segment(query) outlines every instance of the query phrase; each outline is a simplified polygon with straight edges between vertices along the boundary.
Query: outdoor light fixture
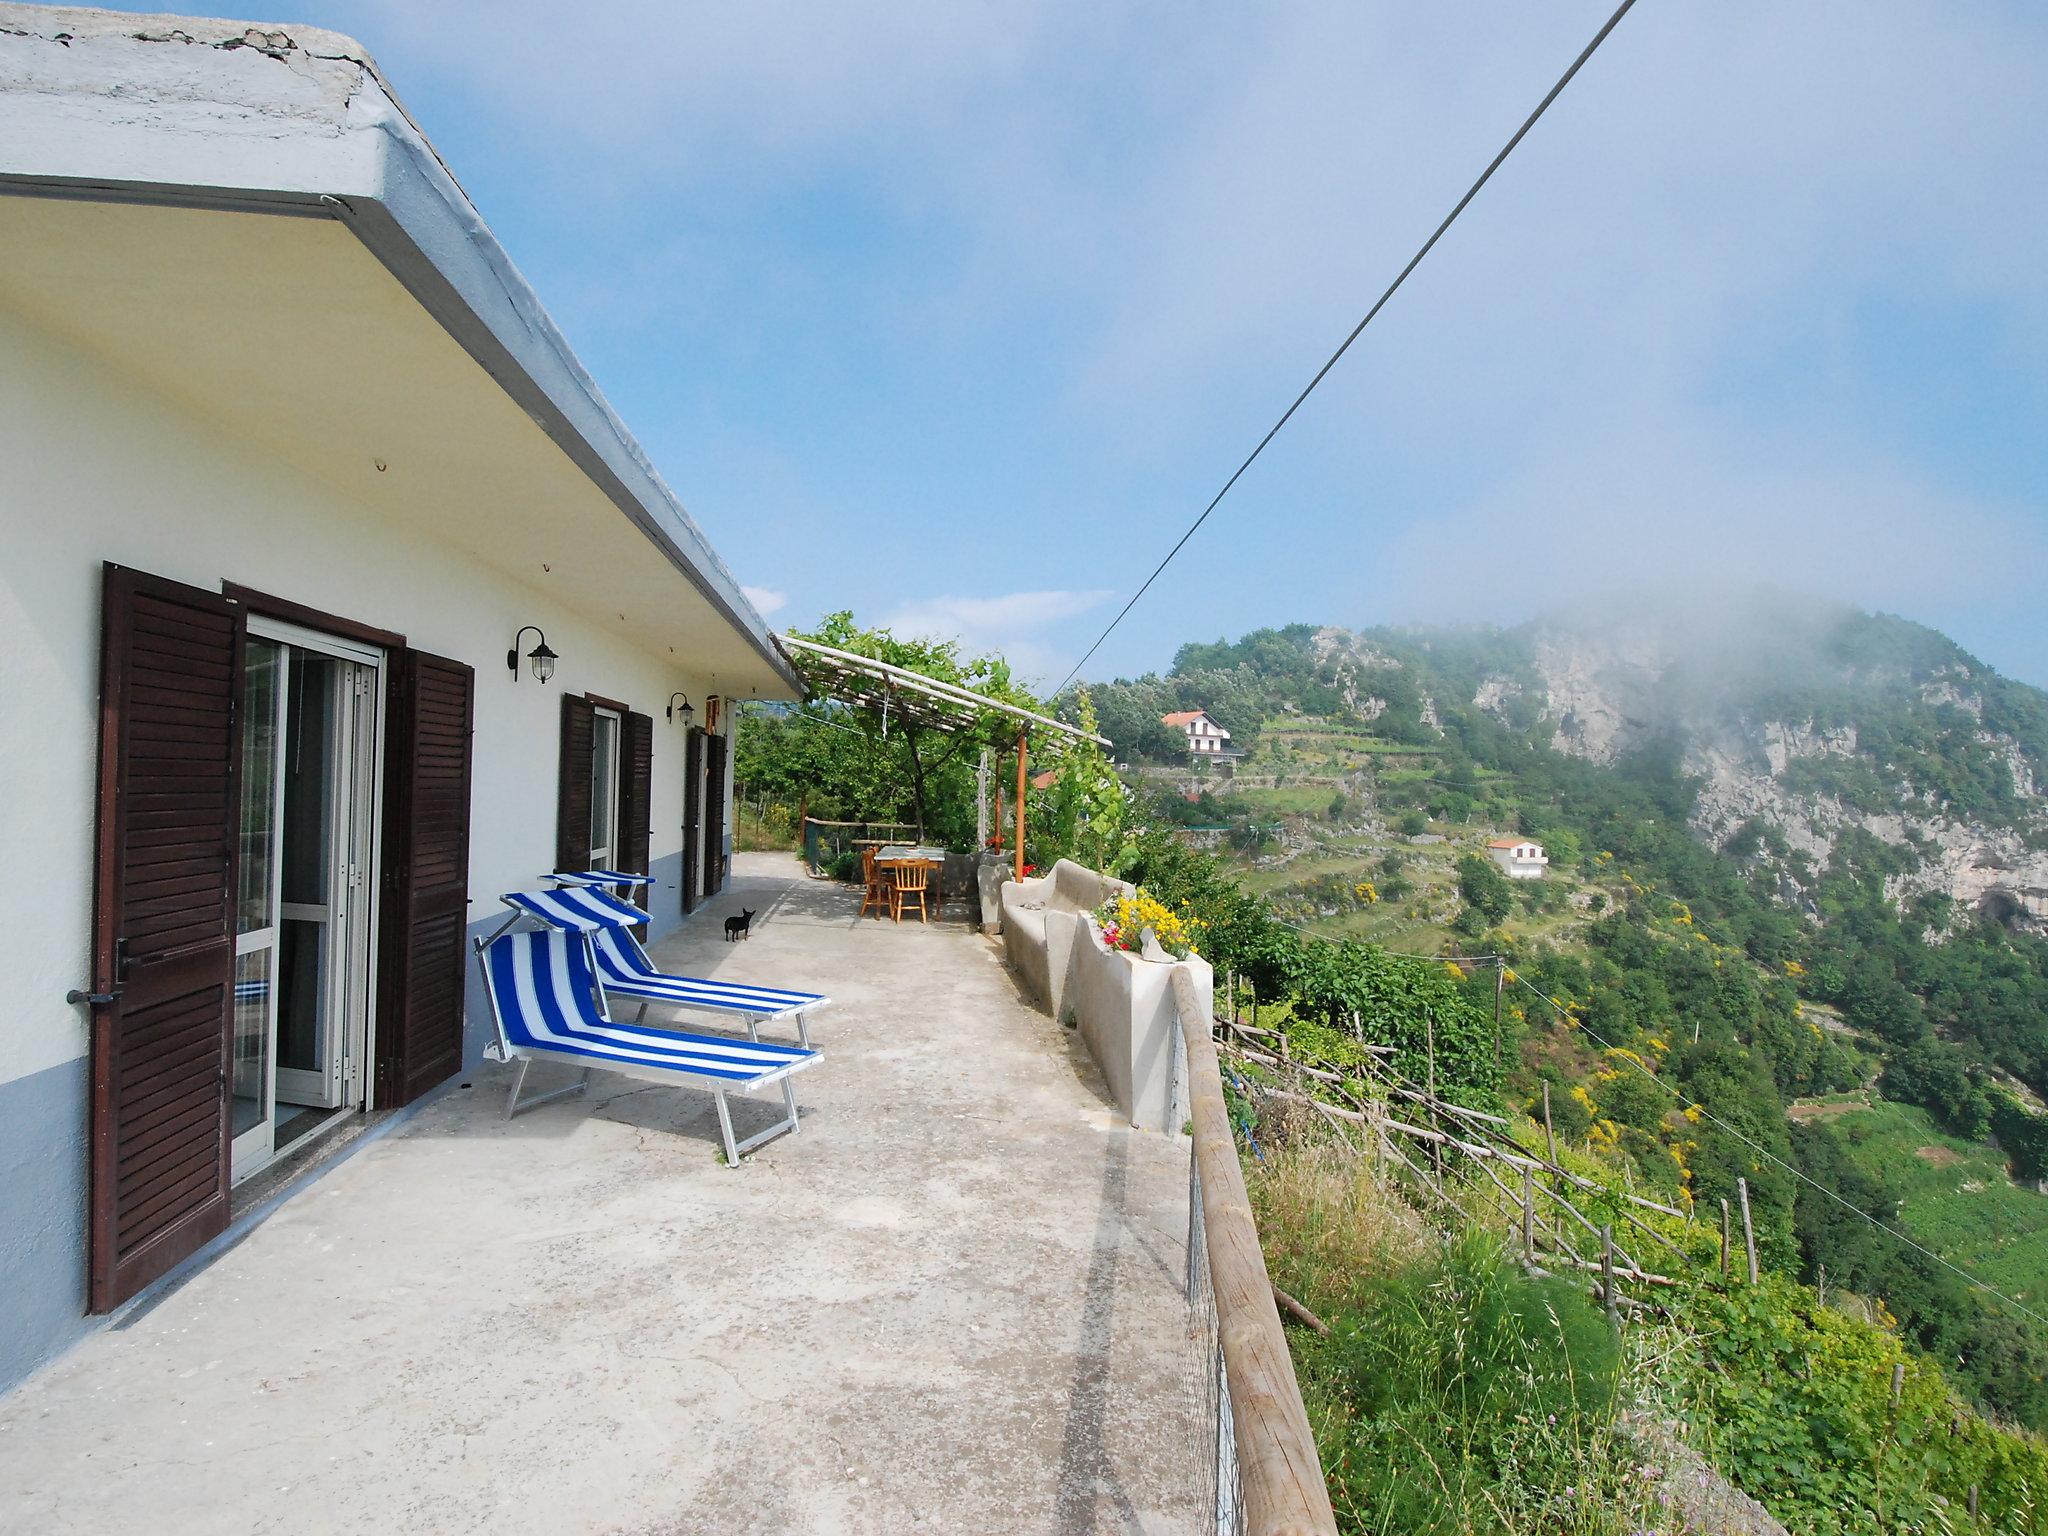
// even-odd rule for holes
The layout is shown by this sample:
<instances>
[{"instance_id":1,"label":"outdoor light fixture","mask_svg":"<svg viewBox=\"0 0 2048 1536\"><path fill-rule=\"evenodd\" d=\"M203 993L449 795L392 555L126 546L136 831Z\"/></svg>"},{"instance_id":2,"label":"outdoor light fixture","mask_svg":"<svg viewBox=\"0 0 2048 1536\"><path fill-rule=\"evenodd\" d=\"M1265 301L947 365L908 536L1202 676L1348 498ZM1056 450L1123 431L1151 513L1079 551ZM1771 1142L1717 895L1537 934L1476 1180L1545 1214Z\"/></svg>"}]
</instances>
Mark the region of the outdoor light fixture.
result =
<instances>
[{"instance_id":1,"label":"outdoor light fixture","mask_svg":"<svg viewBox=\"0 0 2048 1536\"><path fill-rule=\"evenodd\" d=\"M544 634L537 625L524 625L515 634L514 646L507 652L507 664L516 681L519 659L518 647L520 638L530 629L539 637L537 645L527 654L536 680L545 685L553 676L558 656L547 644Z\"/></svg>"},{"instance_id":2,"label":"outdoor light fixture","mask_svg":"<svg viewBox=\"0 0 2048 1536\"><path fill-rule=\"evenodd\" d=\"M684 693L678 692L671 695L667 708L667 718L672 721L678 713L678 707L675 701L681 699L680 712L686 726L694 716L695 710Z\"/></svg>"}]
</instances>

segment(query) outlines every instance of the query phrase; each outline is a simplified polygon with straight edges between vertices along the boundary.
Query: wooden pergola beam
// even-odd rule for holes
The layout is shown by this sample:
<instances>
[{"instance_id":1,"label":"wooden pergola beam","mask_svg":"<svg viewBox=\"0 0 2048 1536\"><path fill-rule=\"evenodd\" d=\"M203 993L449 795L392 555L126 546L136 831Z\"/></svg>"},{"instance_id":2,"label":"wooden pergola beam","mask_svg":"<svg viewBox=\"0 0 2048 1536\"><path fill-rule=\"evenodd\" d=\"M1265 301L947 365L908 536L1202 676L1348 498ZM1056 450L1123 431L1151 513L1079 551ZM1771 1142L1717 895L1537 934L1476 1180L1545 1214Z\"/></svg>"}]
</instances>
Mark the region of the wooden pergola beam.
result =
<instances>
[{"instance_id":1,"label":"wooden pergola beam","mask_svg":"<svg viewBox=\"0 0 2048 1536\"><path fill-rule=\"evenodd\" d=\"M835 690L862 695L852 700L866 707L881 708L886 700L893 708L908 713L904 692L916 695L929 706L952 706L957 725L937 725L938 709L932 709L933 720L919 720L941 729L957 729L976 722L985 713L999 714L1023 721L1025 728L1038 727L1113 750L1113 743L1106 738L1036 712L883 662L787 633L779 638L781 643L820 663L815 670L830 674L836 685Z\"/></svg>"}]
</instances>

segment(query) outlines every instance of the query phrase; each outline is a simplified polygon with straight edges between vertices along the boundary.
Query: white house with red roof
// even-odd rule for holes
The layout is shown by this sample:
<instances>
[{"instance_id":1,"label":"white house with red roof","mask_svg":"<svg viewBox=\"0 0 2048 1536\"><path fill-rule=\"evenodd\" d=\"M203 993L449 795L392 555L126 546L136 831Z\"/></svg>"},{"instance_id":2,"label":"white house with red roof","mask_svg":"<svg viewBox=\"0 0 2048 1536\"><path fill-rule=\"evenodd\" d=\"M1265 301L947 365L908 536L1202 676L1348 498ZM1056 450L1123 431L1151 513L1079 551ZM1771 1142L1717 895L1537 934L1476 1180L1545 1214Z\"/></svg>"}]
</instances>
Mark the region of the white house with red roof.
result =
<instances>
[{"instance_id":1,"label":"white house with red roof","mask_svg":"<svg viewBox=\"0 0 2048 1536\"><path fill-rule=\"evenodd\" d=\"M1487 843L1487 855L1512 879L1543 879L1548 860L1541 844L1526 838L1496 838Z\"/></svg>"},{"instance_id":2,"label":"white house with red roof","mask_svg":"<svg viewBox=\"0 0 2048 1536\"><path fill-rule=\"evenodd\" d=\"M1162 724L1181 731L1185 736L1189 752L1197 757L1220 757L1227 749L1230 733L1211 719L1202 709L1169 713L1161 717Z\"/></svg>"}]
</instances>

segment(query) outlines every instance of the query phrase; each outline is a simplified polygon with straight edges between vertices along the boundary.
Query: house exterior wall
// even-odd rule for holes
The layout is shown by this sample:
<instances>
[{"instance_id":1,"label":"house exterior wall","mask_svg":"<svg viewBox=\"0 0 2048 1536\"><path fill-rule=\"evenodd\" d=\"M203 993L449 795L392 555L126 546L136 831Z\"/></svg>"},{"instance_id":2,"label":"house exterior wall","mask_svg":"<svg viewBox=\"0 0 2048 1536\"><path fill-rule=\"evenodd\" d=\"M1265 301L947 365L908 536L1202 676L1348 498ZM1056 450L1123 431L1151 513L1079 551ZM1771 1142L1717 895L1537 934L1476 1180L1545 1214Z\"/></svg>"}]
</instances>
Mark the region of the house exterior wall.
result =
<instances>
[{"instance_id":1,"label":"house exterior wall","mask_svg":"<svg viewBox=\"0 0 2048 1536\"><path fill-rule=\"evenodd\" d=\"M1204 714L1182 726L1191 753L1215 755L1222 752L1230 735Z\"/></svg>"},{"instance_id":2,"label":"house exterior wall","mask_svg":"<svg viewBox=\"0 0 2048 1536\"><path fill-rule=\"evenodd\" d=\"M1547 858L1540 844L1522 843L1509 847L1489 847L1487 851L1490 858L1512 879L1541 879L1547 867Z\"/></svg>"},{"instance_id":3,"label":"house exterior wall","mask_svg":"<svg viewBox=\"0 0 2048 1536\"><path fill-rule=\"evenodd\" d=\"M102 565L107 560L216 591L224 579L404 635L411 646L465 662L476 670L469 908L473 933L501 919L497 893L534 884L554 863L560 697L565 691L601 693L654 718L651 820L652 928L657 937L679 922L684 726L663 718L665 700L679 688L699 702L717 681L624 641L605 621L551 599L540 571L533 586L479 567L433 539L434 506L407 507L403 518L365 508L214 423L180 411L109 364L0 312L0 531L0 654L7 670L0 692L0 851L12 888L0 902L0 1219L0 1295L37 1297L34 1308L0 1307L0 1387L62 1347L83 1324L87 1013L63 997L90 980ZM523 623L539 623L562 660L551 685L505 670L505 650ZM466 1065L480 1054L488 1012L471 974ZM678 577L677 602L697 600Z\"/></svg>"}]
</instances>

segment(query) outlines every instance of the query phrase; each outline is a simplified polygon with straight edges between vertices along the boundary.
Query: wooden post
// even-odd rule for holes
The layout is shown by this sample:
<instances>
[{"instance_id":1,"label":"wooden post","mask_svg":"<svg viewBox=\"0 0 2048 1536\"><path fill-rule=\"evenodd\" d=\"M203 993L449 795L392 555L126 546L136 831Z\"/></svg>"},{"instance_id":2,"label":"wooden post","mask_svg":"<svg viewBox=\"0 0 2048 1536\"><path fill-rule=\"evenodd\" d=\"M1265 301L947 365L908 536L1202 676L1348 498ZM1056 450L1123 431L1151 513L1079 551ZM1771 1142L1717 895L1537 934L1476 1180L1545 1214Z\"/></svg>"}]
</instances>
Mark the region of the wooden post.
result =
<instances>
[{"instance_id":1,"label":"wooden post","mask_svg":"<svg viewBox=\"0 0 2048 1536\"><path fill-rule=\"evenodd\" d=\"M1610 1328L1619 1331L1619 1310L1616 1290L1613 1234L1611 1225L1602 1225L1601 1232L1603 1251L1602 1265L1603 1277L1603 1299Z\"/></svg>"},{"instance_id":2,"label":"wooden post","mask_svg":"<svg viewBox=\"0 0 2048 1536\"><path fill-rule=\"evenodd\" d=\"M1021 882L1025 877L1026 799L1027 785L1027 731L1020 728L1017 749L1016 830L1015 868L1017 881Z\"/></svg>"},{"instance_id":3,"label":"wooden post","mask_svg":"<svg viewBox=\"0 0 2048 1536\"><path fill-rule=\"evenodd\" d=\"M1199 1185L1205 1243L1241 1484L1244 1527L1250 1532L1335 1536L1337 1529L1310 1421L1300 1395L1269 1274L1266 1269L1225 1104L1218 1061L1208 1022L1193 1006L1193 989L1184 969L1173 980L1178 1023L1186 1047L1195 1179Z\"/></svg>"},{"instance_id":4,"label":"wooden post","mask_svg":"<svg viewBox=\"0 0 2048 1536\"><path fill-rule=\"evenodd\" d=\"M1979 1501L1979 1486L1973 1483L1968 1488L1966 1501L1969 1518L1974 1522L1978 1519Z\"/></svg>"},{"instance_id":5,"label":"wooden post","mask_svg":"<svg viewBox=\"0 0 2048 1536\"><path fill-rule=\"evenodd\" d=\"M1556 1142L1551 1113L1550 1086L1546 1080L1542 1087L1543 1120L1548 1150L1548 1160L1554 1166L1559 1166Z\"/></svg>"},{"instance_id":6,"label":"wooden post","mask_svg":"<svg viewBox=\"0 0 2048 1536\"><path fill-rule=\"evenodd\" d=\"M1427 1088L1432 1129L1438 1121L1433 1019L1425 1012L1425 1020L1427 1055ZM1442 1142L1434 1140L1430 1143L1432 1162L1437 1181L1440 1185L1444 1178Z\"/></svg>"},{"instance_id":7,"label":"wooden post","mask_svg":"<svg viewBox=\"0 0 2048 1536\"><path fill-rule=\"evenodd\" d=\"M1525 1164L1521 1172L1521 1193L1522 1209L1521 1213L1522 1241L1525 1262L1534 1263L1534 1218L1533 1214L1534 1198L1533 1170Z\"/></svg>"},{"instance_id":8,"label":"wooden post","mask_svg":"<svg viewBox=\"0 0 2048 1536\"><path fill-rule=\"evenodd\" d=\"M1502 1049L1501 1024L1505 966L1504 961L1496 957L1496 991L1494 1005L1495 1061L1497 1072L1502 1064Z\"/></svg>"},{"instance_id":9,"label":"wooden post","mask_svg":"<svg viewBox=\"0 0 2048 1536\"><path fill-rule=\"evenodd\" d=\"M1724 1197L1720 1199L1721 1215L1720 1254L1721 1277L1724 1283L1730 1278L1731 1268L1731 1226L1729 1201Z\"/></svg>"},{"instance_id":10,"label":"wooden post","mask_svg":"<svg viewBox=\"0 0 2048 1536\"><path fill-rule=\"evenodd\" d=\"M1759 1282L1759 1270L1747 1182L1738 1178L1738 1195L1743 1227L1747 1260L1748 1282L1753 1285Z\"/></svg>"}]
</instances>

